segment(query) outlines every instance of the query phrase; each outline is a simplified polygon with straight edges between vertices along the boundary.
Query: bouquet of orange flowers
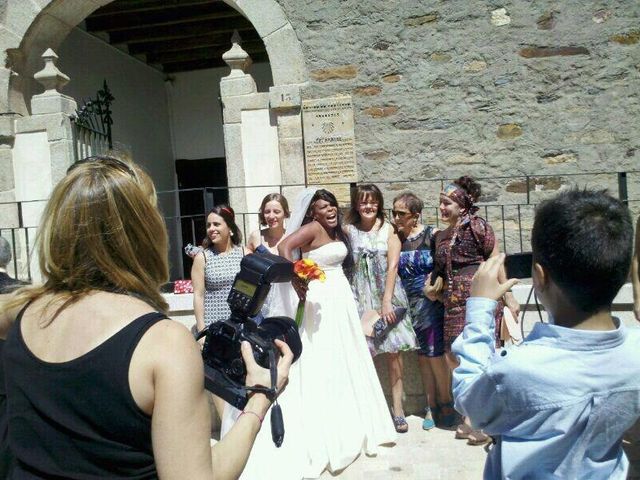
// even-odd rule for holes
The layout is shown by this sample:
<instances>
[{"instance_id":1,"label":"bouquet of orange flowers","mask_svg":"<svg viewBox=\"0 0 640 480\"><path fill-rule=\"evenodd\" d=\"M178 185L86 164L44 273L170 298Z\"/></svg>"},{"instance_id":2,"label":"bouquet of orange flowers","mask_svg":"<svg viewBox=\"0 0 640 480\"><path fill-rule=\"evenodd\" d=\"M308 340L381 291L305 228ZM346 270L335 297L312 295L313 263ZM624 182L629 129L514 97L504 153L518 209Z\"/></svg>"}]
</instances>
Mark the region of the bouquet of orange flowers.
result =
<instances>
[{"instance_id":1,"label":"bouquet of orange flowers","mask_svg":"<svg viewBox=\"0 0 640 480\"><path fill-rule=\"evenodd\" d=\"M294 273L308 286L309 283L314 280L319 280L324 283L326 277L325 272L320 268L316 262L307 258L305 258L294 262ZM300 327L303 319L304 313L305 300L300 299L298 305L296 313L295 322L298 327Z\"/></svg>"}]
</instances>

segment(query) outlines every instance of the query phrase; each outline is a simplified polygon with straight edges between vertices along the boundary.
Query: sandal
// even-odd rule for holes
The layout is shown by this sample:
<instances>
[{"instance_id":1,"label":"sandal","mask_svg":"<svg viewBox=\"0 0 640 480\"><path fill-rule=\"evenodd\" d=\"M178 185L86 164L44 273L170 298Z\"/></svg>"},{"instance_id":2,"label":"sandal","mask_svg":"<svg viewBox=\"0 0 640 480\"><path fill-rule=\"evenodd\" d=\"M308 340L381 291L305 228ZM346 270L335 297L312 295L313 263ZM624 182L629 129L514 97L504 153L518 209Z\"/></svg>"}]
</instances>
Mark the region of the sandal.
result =
<instances>
[{"instance_id":1,"label":"sandal","mask_svg":"<svg viewBox=\"0 0 640 480\"><path fill-rule=\"evenodd\" d=\"M426 407L425 410L425 414L424 419L422 425L423 430L429 430L435 427L436 425L435 421L434 421L430 407Z\"/></svg>"},{"instance_id":2,"label":"sandal","mask_svg":"<svg viewBox=\"0 0 640 480\"><path fill-rule=\"evenodd\" d=\"M405 418L404 416L393 416L393 422L397 433L407 433L409 428Z\"/></svg>"},{"instance_id":3,"label":"sandal","mask_svg":"<svg viewBox=\"0 0 640 480\"><path fill-rule=\"evenodd\" d=\"M455 433L455 438L458 439L469 439L469 437L473 432L473 431L470 426L464 423L462 423L457 426Z\"/></svg>"},{"instance_id":4,"label":"sandal","mask_svg":"<svg viewBox=\"0 0 640 480\"><path fill-rule=\"evenodd\" d=\"M480 430L474 430L469 433L468 438L467 444L475 446L484 445L491 442L492 438Z\"/></svg>"}]
</instances>

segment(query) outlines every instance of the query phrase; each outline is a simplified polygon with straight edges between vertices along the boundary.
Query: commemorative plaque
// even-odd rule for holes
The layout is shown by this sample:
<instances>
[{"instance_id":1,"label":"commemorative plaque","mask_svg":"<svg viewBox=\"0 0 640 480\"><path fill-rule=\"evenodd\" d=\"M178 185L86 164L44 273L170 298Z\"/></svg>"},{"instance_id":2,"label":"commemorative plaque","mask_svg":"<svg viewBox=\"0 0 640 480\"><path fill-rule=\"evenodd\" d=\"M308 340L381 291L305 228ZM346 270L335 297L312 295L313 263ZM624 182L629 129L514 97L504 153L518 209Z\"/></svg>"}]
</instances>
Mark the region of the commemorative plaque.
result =
<instances>
[{"instance_id":1,"label":"commemorative plaque","mask_svg":"<svg viewBox=\"0 0 640 480\"><path fill-rule=\"evenodd\" d=\"M306 100L302 101L302 113L305 159L307 184L324 186L335 194L341 205L349 203L349 187L348 183L357 182L357 172L355 154L354 122L353 105L350 96L339 96L329 98ZM332 183L343 183L340 185L332 185Z\"/></svg>"}]
</instances>

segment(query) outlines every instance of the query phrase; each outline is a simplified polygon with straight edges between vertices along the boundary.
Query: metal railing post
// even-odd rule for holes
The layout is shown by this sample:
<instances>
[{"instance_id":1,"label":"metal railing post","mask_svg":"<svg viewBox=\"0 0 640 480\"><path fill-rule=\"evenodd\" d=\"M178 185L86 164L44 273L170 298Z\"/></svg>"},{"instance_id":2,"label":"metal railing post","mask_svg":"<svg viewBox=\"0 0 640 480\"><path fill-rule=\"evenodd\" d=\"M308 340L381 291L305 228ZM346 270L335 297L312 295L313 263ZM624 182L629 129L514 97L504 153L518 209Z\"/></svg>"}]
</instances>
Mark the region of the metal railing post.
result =
<instances>
[{"instance_id":1,"label":"metal railing post","mask_svg":"<svg viewBox=\"0 0 640 480\"><path fill-rule=\"evenodd\" d=\"M618 182L618 186L619 200L627 205L629 204L628 199L627 173L628 172L617 172Z\"/></svg>"}]
</instances>

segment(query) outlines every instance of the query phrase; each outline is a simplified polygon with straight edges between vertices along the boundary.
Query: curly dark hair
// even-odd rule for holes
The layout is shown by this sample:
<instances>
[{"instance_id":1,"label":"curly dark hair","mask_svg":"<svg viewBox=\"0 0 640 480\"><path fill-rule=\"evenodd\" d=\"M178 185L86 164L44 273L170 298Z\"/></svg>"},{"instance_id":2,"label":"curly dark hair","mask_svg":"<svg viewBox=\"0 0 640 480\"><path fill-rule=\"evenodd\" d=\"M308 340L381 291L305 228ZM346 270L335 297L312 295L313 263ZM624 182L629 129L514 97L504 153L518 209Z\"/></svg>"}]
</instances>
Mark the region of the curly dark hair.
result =
<instances>
[{"instance_id":1,"label":"curly dark hair","mask_svg":"<svg viewBox=\"0 0 640 480\"><path fill-rule=\"evenodd\" d=\"M476 180L469 176L462 176L453 182L468 193L475 203L477 202L481 195L481 186Z\"/></svg>"},{"instance_id":2,"label":"curly dark hair","mask_svg":"<svg viewBox=\"0 0 640 480\"><path fill-rule=\"evenodd\" d=\"M306 215L303 224L309 223L313 220L312 216L312 212L315 202L319 200L323 200L327 202L332 206L337 207L338 223L335 229L335 234L338 239L344 243L347 248L348 253L342 263L343 270L345 275L350 280L352 279L355 267L353 256L353 252L349 238L344 232L342 227L343 219L343 215L335 195L331 192L325 189L318 189L312 198Z\"/></svg>"}]
</instances>

